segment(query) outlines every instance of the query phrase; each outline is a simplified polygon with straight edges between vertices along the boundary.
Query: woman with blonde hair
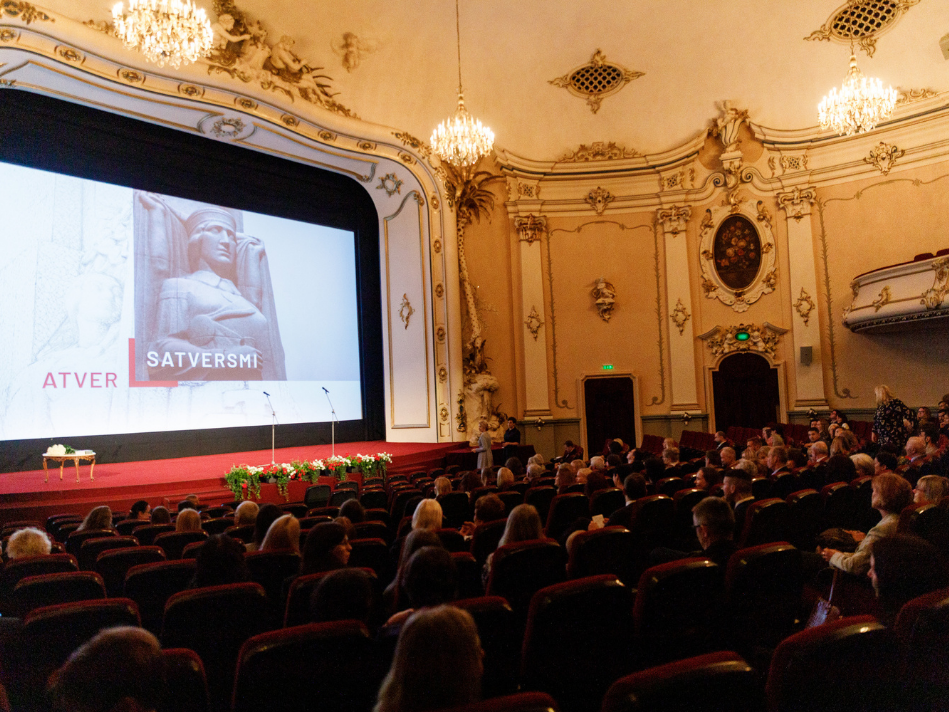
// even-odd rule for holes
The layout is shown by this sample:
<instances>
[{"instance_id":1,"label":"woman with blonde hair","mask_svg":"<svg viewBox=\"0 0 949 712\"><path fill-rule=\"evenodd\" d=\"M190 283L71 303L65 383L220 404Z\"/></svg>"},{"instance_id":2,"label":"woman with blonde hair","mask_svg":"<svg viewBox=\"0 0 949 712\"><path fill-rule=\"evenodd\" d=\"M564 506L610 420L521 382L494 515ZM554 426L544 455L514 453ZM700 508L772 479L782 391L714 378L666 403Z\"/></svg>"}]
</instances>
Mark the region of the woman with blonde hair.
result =
<instances>
[{"instance_id":1,"label":"woman with blonde hair","mask_svg":"<svg viewBox=\"0 0 949 712\"><path fill-rule=\"evenodd\" d=\"M193 532L202 531L200 514L195 509L184 509L178 514L175 525L176 527L176 532Z\"/></svg>"},{"instance_id":2,"label":"woman with blonde hair","mask_svg":"<svg viewBox=\"0 0 949 712\"><path fill-rule=\"evenodd\" d=\"M268 529L261 546L260 551L292 551L296 553L300 553L300 524L298 519L291 514L286 514L275 520Z\"/></svg>"},{"instance_id":3,"label":"woman with blonde hair","mask_svg":"<svg viewBox=\"0 0 949 712\"><path fill-rule=\"evenodd\" d=\"M412 522L412 530L423 529L436 530L442 528L443 522L443 514L441 506L435 499L423 499L417 507L413 515Z\"/></svg>"},{"instance_id":4,"label":"woman with blonde hair","mask_svg":"<svg viewBox=\"0 0 949 712\"><path fill-rule=\"evenodd\" d=\"M498 546L525 541L544 538L543 524L535 507L527 503L515 506L508 517L506 526Z\"/></svg>"},{"instance_id":5,"label":"woman with blonde hair","mask_svg":"<svg viewBox=\"0 0 949 712\"><path fill-rule=\"evenodd\" d=\"M422 712L471 704L480 700L483 669L483 653L474 620L468 612L448 605L419 610L411 616L402 628L391 667L381 686L374 712Z\"/></svg>"},{"instance_id":6,"label":"woman with blonde hair","mask_svg":"<svg viewBox=\"0 0 949 712\"><path fill-rule=\"evenodd\" d=\"M873 460L868 454L864 453L858 453L850 456L850 458L855 465L858 477L862 477L866 476L873 477L875 473L875 468Z\"/></svg>"},{"instance_id":7,"label":"woman with blonde hair","mask_svg":"<svg viewBox=\"0 0 949 712\"><path fill-rule=\"evenodd\" d=\"M906 444L909 432L916 430L917 418L916 412L907 407L900 399L896 398L886 385L879 385L875 389L877 407L874 417L872 436L874 442L879 443L881 447L895 448L897 452L903 450Z\"/></svg>"},{"instance_id":8,"label":"woman with blonde hair","mask_svg":"<svg viewBox=\"0 0 949 712\"><path fill-rule=\"evenodd\" d=\"M109 506L103 505L94 508L88 513L83 521L77 529L77 531L96 530L108 530L112 529L112 514Z\"/></svg>"},{"instance_id":9,"label":"woman with blonde hair","mask_svg":"<svg viewBox=\"0 0 949 712\"><path fill-rule=\"evenodd\" d=\"M939 504L941 500L949 494L949 479L936 475L926 475L919 479L913 492L914 496L914 503L919 504Z\"/></svg>"}]
</instances>

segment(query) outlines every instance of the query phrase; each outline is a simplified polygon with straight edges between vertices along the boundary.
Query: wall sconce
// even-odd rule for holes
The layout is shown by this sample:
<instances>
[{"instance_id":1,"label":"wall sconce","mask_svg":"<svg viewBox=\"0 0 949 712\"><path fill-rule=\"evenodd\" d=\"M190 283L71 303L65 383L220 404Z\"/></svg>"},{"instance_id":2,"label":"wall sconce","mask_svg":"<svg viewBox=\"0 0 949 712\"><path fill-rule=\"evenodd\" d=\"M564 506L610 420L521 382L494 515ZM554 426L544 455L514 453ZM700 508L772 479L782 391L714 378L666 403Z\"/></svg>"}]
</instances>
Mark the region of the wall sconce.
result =
<instances>
[{"instance_id":1,"label":"wall sconce","mask_svg":"<svg viewBox=\"0 0 949 712\"><path fill-rule=\"evenodd\" d=\"M542 417L538 417L534 422L535 427L539 431L542 429L545 424L545 422Z\"/></svg>"},{"instance_id":2,"label":"wall sconce","mask_svg":"<svg viewBox=\"0 0 949 712\"><path fill-rule=\"evenodd\" d=\"M684 424L688 425L693 417L688 412L684 412L682 416L682 420Z\"/></svg>"}]
</instances>

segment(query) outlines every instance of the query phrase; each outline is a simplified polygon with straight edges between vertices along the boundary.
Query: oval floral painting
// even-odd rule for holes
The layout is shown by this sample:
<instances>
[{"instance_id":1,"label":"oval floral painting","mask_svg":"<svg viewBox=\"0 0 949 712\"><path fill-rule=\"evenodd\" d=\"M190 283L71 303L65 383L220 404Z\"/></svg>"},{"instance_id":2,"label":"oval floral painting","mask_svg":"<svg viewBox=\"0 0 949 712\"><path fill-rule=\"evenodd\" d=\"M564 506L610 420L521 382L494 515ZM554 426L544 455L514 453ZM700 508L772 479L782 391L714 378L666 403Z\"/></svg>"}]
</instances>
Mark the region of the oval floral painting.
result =
<instances>
[{"instance_id":1,"label":"oval floral painting","mask_svg":"<svg viewBox=\"0 0 949 712\"><path fill-rule=\"evenodd\" d=\"M744 290L754 282L761 265L761 242L757 230L751 221L740 215L734 215L727 218L718 228L713 245L714 262L717 273L722 282L732 290Z\"/></svg>"}]
</instances>

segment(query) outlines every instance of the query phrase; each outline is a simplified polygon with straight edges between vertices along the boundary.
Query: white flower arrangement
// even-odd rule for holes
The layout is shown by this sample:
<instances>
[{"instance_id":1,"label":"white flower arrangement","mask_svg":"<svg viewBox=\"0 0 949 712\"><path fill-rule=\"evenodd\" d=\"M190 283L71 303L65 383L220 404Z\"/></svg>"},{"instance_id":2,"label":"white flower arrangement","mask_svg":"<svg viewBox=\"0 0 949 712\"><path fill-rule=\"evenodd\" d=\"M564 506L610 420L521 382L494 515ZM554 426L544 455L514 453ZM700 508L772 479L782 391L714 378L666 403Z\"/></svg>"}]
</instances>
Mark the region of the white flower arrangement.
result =
<instances>
[{"instance_id":1,"label":"white flower arrangement","mask_svg":"<svg viewBox=\"0 0 949 712\"><path fill-rule=\"evenodd\" d=\"M60 444L56 444L49 446L45 454L49 456L57 456L61 457L66 455L66 449L64 445Z\"/></svg>"}]
</instances>

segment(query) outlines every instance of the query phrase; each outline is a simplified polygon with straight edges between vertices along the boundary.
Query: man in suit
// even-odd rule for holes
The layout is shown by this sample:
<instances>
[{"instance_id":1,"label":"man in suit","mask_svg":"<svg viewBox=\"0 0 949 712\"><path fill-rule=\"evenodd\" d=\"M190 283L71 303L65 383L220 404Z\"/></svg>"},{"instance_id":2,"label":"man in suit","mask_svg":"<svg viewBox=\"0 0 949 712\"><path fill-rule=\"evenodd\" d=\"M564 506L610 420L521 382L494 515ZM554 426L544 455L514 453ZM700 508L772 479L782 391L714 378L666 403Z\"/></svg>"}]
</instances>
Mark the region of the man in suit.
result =
<instances>
[{"instance_id":1,"label":"man in suit","mask_svg":"<svg viewBox=\"0 0 949 712\"><path fill-rule=\"evenodd\" d=\"M646 481L643 475L638 473L634 473L627 476L623 484L624 495L626 503L625 507L614 512L610 517L606 526L622 526L628 529L632 530L633 510L633 506L636 500L647 496L647 490Z\"/></svg>"},{"instance_id":2,"label":"man in suit","mask_svg":"<svg viewBox=\"0 0 949 712\"><path fill-rule=\"evenodd\" d=\"M665 473L664 477L676 477L680 476L679 449L675 447L668 447L663 450L662 459L665 466Z\"/></svg>"},{"instance_id":3,"label":"man in suit","mask_svg":"<svg viewBox=\"0 0 949 712\"><path fill-rule=\"evenodd\" d=\"M730 446L724 432L722 431L717 431L714 436L714 441L716 444L715 449L720 451L724 448Z\"/></svg>"},{"instance_id":4,"label":"man in suit","mask_svg":"<svg viewBox=\"0 0 949 712\"><path fill-rule=\"evenodd\" d=\"M693 525L697 538L702 549L702 553L690 554L707 557L724 569L727 565L729 558L737 549L734 539L735 521L735 515L728 503L718 497L707 497L699 502L693 509Z\"/></svg>"},{"instance_id":5,"label":"man in suit","mask_svg":"<svg viewBox=\"0 0 949 712\"><path fill-rule=\"evenodd\" d=\"M768 454L766 462L767 466L770 471L770 476L773 478L781 473L790 471L787 465L787 450L783 447L772 447Z\"/></svg>"},{"instance_id":6,"label":"man in suit","mask_svg":"<svg viewBox=\"0 0 949 712\"><path fill-rule=\"evenodd\" d=\"M741 460L731 469L726 471L723 480L723 494L725 499L733 508L735 519L735 536L740 536L744 525L745 514L749 505L755 501L752 492L752 479L757 471L755 464L747 460Z\"/></svg>"},{"instance_id":7,"label":"man in suit","mask_svg":"<svg viewBox=\"0 0 949 712\"><path fill-rule=\"evenodd\" d=\"M733 467L737 460L736 452L733 447L727 446L720 450L721 465L723 469L727 469Z\"/></svg>"}]
</instances>

